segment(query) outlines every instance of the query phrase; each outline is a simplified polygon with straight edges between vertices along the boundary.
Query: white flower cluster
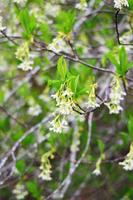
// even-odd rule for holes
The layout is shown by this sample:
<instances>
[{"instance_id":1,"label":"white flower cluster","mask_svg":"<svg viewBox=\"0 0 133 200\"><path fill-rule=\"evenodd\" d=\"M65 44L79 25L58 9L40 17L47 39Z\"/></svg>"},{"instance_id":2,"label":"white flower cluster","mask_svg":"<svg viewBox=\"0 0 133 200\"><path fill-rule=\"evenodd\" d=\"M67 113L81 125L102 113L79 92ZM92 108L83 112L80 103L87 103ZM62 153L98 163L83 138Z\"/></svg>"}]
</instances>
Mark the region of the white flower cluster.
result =
<instances>
[{"instance_id":1,"label":"white flower cluster","mask_svg":"<svg viewBox=\"0 0 133 200\"><path fill-rule=\"evenodd\" d=\"M25 41L27 42L25 42L19 47L15 53L17 59L19 59L22 63L21 62L18 66L18 69L22 69L24 71L32 70L33 61L30 57L29 48L29 42Z\"/></svg>"},{"instance_id":2,"label":"white flower cluster","mask_svg":"<svg viewBox=\"0 0 133 200\"><path fill-rule=\"evenodd\" d=\"M44 180L50 181L52 179L51 176L52 170L51 169L52 167L49 159L53 159L54 157L53 153L54 153L55 150L52 149L52 150L44 154L41 158L41 164L40 168L41 172L39 175L39 179L40 177L43 181Z\"/></svg>"},{"instance_id":3,"label":"white flower cluster","mask_svg":"<svg viewBox=\"0 0 133 200\"><path fill-rule=\"evenodd\" d=\"M103 154L102 153L100 157L97 161L96 163L96 167L95 170L91 173L97 176L101 175L101 164L102 160L106 159L105 158L105 155Z\"/></svg>"},{"instance_id":4,"label":"white flower cluster","mask_svg":"<svg viewBox=\"0 0 133 200\"><path fill-rule=\"evenodd\" d=\"M15 4L16 3L20 5L23 6L26 4L27 0L13 0Z\"/></svg>"},{"instance_id":5,"label":"white flower cluster","mask_svg":"<svg viewBox=\"0 0 133 200\"><path fill-rule=\"evenodd\" d=\"M123 166L123 170L124 168L127 172L129 169L129 171L133 170L133 143L131 143L130 147L130 151L129 152L126 156L125 160L122 162L118 162L120 163L118 164Z\"/></svg>"},{"instance_id":6,"label":"white flower cluster","mask_svg":"<svg viewBox=\"0 0 133 200\"><path fill-rule=\"evenodd\" d=\"M96 93L97 83L95 83L93 78L92 76L89 80L88 85L89 87L87 92L88 94L88 98L87 107L90 108L90 107L93 108L99 107L99 105L96 100Z\"/></svg>"},{"instance_id":7,"label":"white flower cluster","mask_svg":"<svg viewBox=\"0 0 133 200\"><path fill-rule=\"evenodd\" d=\"M68 124L66 120L64 119L66 118L64 118L59 115L58 115L50 122L50 126L49 130L54 132L57 133L61 133L65 130L67 130L68 126Z\"/></svg>"},{"instance_id":8,"label":"white flower cluster","mask_svg":"<svg viewBox=\"0 0 133 200\"><path fill-rule=\"evenodd\" d=\"M53 39L52 43L48 45L48 49L56 53L58 53L62 52L62 51L66 53L70 53L71 51L71 49L67 44L65 40L65 36L61 33L59 33L57 37Z\"/></svg>"},{"instance_id":9,"label":"white flower cluster","mask_svg":"<svg viewBox=\"0 0 133 200\"><path fill-rule=\"evenodd\" d=\"M101 171L100 168L95 168L95 170L91 173L97 176L101 175Z\"/></svg>"},{"instance_id":10,"label":"white flower cluster","mask_svg":"<svg viewBox=\"0 0 133 200\"><path fill-rule=\"evenodd\" d=\"M42 109L41 109L40 105L36 104L38 105L32 106L30 107L28 111L28 115L29 114L33 116L38 116L42 111Z\"/></svg>"},{"instance_id":11,"label":"white flower cluster","mask_svg":"<svg viewBox=\"0 0 133 200\"><path fill-rule=\"evenodd\" d=\"M18 183L13 191L13 193L16 197L16 199L21 200L22 199L26 199L24 198L28 195L28 191L26 191L25 186L23 184L19 183Z\"/></svg>"},{"instance_id":12,"label":"white flower cluster","mask_svg":"<svg viewBox=\"0 0 133 200\"><path fill-rule=\"evenodd\" d=\"M60 133L64 130L68 129L67 128L68 122L67 124L66 116L70 115L73 111L74 104L73 97L73 93L69 87L64 84L62 84L59 90L56 94L52 95L52 99L53 97L56 101L56 107L57 105L56 113L58 113L58 115L53 119L54 120L50 122L51 128L50 126L50 130L57 133L57 132Z\"/></svg>"},{"instance_id":13,"label":"white flower cluster","mask_svg":"<svg viewBox=\"0 0 133 200\"><path fill-rule=\"evenodd\" d=\"M114 6L116 9L120 9L120 10L124 7L129 7L128 1L126 0L114 0Z\"/></svg>"},{"instance_id":14,"label":"white flower cluster","mask_svg":"<svg viewBox=\"0 0 133 200\"><path fill-rule=\"evenodd\" d=\"M38 116L42 111L42 110L39 104L35 104L37 103L32 99L30 99L28 103L29 103L30 106L28 110L28 114L32 116Z\"/></svg>"},{"instance_id":15,"label":"white flower cluster","mask_svg":"<svg viewBox=\"0 0 133 200\"><path fill-rule=\"evenodd\" d=\"M32 60L24 60L23 62L19 64L17 68L20 69L22 69L24 71L28 71L34 69L32 68L33 62Z\"/></svg>"},{"instance_id":16,"label":"white flower cluster","mask_svg":"<svg viewBox=\"0 0 133 200\"><path fill-rule=\"evenodd\" d=\"M1 15L0 17L0 31L4 31L6 27L4 26L3 25L3 19Z\"/></svg>"},{"instance_id":17,"label":"white flower cluster","mask_svg":"<svg viewBox=\"0 0 133 200\"><path fill-rule=\"evenodd\" d=\"M76 8L83 11L87 9L87 4L86 0L80 0L80 2L76 4L75 8Z\"/></svg>"},{"instance_id":18,"label":"white flower cluster","mask_svg":"<svg viewBox=\"0 0 133 200\"><path fill-rule=\"evenodd\" d=\"M73 98L73 92L69 89L71 88L67 87L65 88L63 84L60 89L56 94L50 96L56 100L56 104L58 113L60 113L62 115L68 115L72 113L73 109L72 109L74 105Z\"/></svg>"},{"instance_id":19,"label":"white flower cluster","mask_svg":"<svg viewBox=\"0 0 133 200\"><path fill-rule=\"evenodd\" d=\"M118 114L119 112L123 110L123 109L120 104L121 100L123 100L125 95L127 94L123 91L122 83L121 85L121 80L118 76L114 76L114 78L112 82L112 86L110 94L110 102L105 103L105 104L109 109L110 114L115 113L113 114Z\"/></svg>"},{"instance_id":20,"label":"white flower cluster","mask_svg":"<svg viewBox=\"0 0 133 200\"><path fill-rule=\"evenodd\" d=\"M50 181L52 179L50 175L52 172L50 167L44 168L42 164L40 167L41 173L39 174L39 178L42 178L40 179Z\"/></svg>"},{"instance_id":21,"label":"white flower cluster","mask_svg":"<svg viewBox=\"0 0 133 200\"><path fill-rule=\"evenodd\" d=\"M46 2L45 7L45 14L49 16L56 17L58 14L60 10L60 6L55 4L51 4L50 2Z\"/></svg>"}]
</instances>

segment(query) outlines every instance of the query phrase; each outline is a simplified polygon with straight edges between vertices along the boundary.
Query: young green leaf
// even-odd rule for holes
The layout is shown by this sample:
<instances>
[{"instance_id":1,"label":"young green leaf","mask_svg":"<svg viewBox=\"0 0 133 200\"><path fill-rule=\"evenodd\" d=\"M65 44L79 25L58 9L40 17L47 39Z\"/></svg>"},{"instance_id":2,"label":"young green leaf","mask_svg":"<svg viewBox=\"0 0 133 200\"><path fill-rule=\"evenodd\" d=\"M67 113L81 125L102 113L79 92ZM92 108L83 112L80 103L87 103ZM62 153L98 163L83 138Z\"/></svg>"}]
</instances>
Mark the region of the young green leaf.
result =
<instances>
[{"instance_id":1,"label":"young green leaf","mask_svg":"<svg viewBox=\"0 0 133 200\"><path fill-rule=\"evenodd\" d=\"M27 8L26 8L22 10L21 10L19 14L19 16L20 22L24 30L24 33L25 37L29 38L32 34L36 26L36 21L34 16L29 14L29 12Z\"/></svg>"},{"instance_id":2,"label":"young green leaf","mask_svg":"<svg viewBox=\"0 0 133 200\"><path fill-rule=\"evenodd\" d=\"M120 64L121 74L119 75L126 75L124 74L128 71L127 70L128 59L126 51L124 47L121 47L119 51L119 58Z\"/></svg>"},{"instance_id":3,"label":"young green leaf","mask_svg":"<svg viewBox=\"0 0 133 200\"><path fill-rule=\"evenodd\" d=\"M18 160L16 163L16 167L17 169L21 174L24 173L24 172L26 168L26 164L24 160Z\"/></svg>"},{"instance_id":4,"label":"young green leaf","mask_svg":"<svg viewBox=\"0 0 133 200\"><path fill-rule=\"evenodd\" d=\"M64 80L66 78L67 72L67 66L66 61L63 57L62 55L58 60L57 67L58 74L59 74L62 80Z\"/></svg>"},{"instance_id":5,"label":"young green leaf","mask_svg":"<svg viewBox=\"0 0 133 200\"><path fill-rule=\"evenodd\" d=\"M115 57L112 53L113 52L111 52L107 54L107 56L113 65L117 68L119 68L119 63Z\"/></svg>"},{"instance_id":6,"label":"young green leaf","mask_svg":"<svg viewBox=\"0 0 133 200\"><path fill-rule=\"evenodd\" d=\"M70 86L74 94L75 95L76 95L78 86L79 78L79 74L78 76L74 76L70 74L68 75L70 76L69 79Z\"/></svg>"},{"instance_id":7,"label":"young green leaf","mask_svg":"<svg viewBox=\"0 0 133 200\"><path fill-rule=\"evenodd\" d=\"M102 140L99 139L98 142L99 149L101 154L105 153L104 152L105 146Z\"/></svg>"},{"instance_id":8,"label":"young green leaf","mask_svg":"<svg viewBox=\"0 0 133 200\"><path fill-rule=\"evenodd\" d=\"M128 129L130 140L133 141L133 116L130 116L128 122Z\"/></svg>"},{"instance_id":9,"label":"young green leaf","mask_svg":"<svg viewBox=\"0 0 133 200\"><path fill-rule=\"evenodd\" d=\"M39 198L41 195L41 191L38 184L36 183L38 182L32 181L28 181L26 184L28 190L35 199L39 199Z\"/></svg>"}]
</instances>

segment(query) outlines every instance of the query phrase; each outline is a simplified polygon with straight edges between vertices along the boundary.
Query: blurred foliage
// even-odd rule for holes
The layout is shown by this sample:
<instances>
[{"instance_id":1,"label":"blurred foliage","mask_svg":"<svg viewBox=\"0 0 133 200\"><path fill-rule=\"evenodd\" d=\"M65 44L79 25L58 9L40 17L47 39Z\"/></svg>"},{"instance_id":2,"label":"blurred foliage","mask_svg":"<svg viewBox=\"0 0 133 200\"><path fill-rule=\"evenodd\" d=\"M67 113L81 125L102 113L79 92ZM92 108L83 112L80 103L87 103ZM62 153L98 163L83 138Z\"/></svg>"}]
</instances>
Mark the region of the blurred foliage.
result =
<instances>
[{"instance_id":1,"label":"blurred foliage","mask_svg":"<svg viewBox=\"0 0 133 200\"><path fill-rule=\"evenodd\" d=\"M0 137L1 144L0 147L0 165L2 160L12 149L14 145L19 144L15 150L13 150L2 168L0 166L0 200L13 200L17 199L32 200L58 199L107 200L133 200L133 178L132 174L133 166L133 154L131 147L133 140L133 59L132 51L133 37L133 0L128 0L130 6L121 10L118 16L118 24L116 24L114 1L110 0L103 1L99 0L78 1L72 0L51 0L47 1L43 0L1 0L0 5L1 9L0 28ZM118 163L128 159L130 153L131 171L126 170ZM122 43L129 45L118 45L118 34ZM88 140L90 131L92 133L90 146ZM90 124L89 118L93 111L92 123ZM82 158L77 168L73 171L80 158ZM68 175L68 182L63 182ZM61 183L66 184L66 191ZM56 191L61 185L61 189L56 194ZM118 26L118 33L115 26Z\"/></svg>"}]
</instances>

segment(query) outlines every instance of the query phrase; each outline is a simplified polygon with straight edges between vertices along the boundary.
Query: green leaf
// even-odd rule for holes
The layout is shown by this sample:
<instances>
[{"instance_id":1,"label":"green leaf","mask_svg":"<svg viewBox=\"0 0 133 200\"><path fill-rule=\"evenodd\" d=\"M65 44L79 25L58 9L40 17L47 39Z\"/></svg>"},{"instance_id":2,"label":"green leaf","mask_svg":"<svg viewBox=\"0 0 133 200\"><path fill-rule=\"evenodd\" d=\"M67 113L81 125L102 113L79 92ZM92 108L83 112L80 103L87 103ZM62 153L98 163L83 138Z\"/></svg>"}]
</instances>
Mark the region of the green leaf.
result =
<instances>
[{"instance_id":1,"label":"green leaf","mask_svg":"<svg viewBox=\"0 0 133 200\"><path fill-rule=\"evenodd\" d=\"M67 34L68 33L71 31L75 21L76 17L75 17L76 15L75 10L66 10L68 11L63 11L59 12L59 13L56 19L56 26L58 30L58 32L60 31Z\"/></svg>"},{"instance_id":2,"label":"green leaf","mask_svg":"<svg viewBox=\"0 0 133 200\"><path fill-rule=\"evenodd\" d=\"M19 14L19 16L20 22L25 32L24 33L25 37L30 38L33 32L36 27L36 21L34 16L29 14L29 12L27 8L26 8L22 10L21 10Z\"/></svg>"},{"instance_id":3,"label":"green leaf","mask_svg":"<svg viewBox=\"0 0 133 200\"><path fill-rule=\"evenodd\" d=\"M25 146L27 146L34 143L35 142L35 138L34 134L32 134L28 135L23 141L22 144Z\"/></svg>"},{"instance_id":4,"label":"green leaf","mask_svg":"<svg viewBox=\"0 0 133 200\"><path fill-rule=\"evenodd\" d=\"M131 142L132 140L133 142L133 116L130 116L128 122L128 130Z\"/></svg>"},{"instance_id":5,"label":"green leaf","mask_svg":"<svg viewBox=\"0 0 133 200\"><path fill-rule=\"evenodd\" d=\"M28 181L26 184L28 190L34 198L39 198L41 195L41 191L37 183L38 182L32 181Z\"/></svg>"},{"instance_id":6,"label":"green leaf","mask_svg":"<svg viewBox=\"0 0 133 200\"><path fill-rule=\"evenodd\" d=\"M112 56L112 52L111 52L107 54L107 56L113 65L117 68L119 68L120 65L119 64L117 60L113 54Z\"/></svg>"},{"instance_id":7,"label":"green leaf","mask_svg":"<svg viewBox=\"0 0 133 200\"><path fill-rule=\"evenodd\" d=\"M16 162L16 167L18 171L22 174L24 173L26 168L26 164L24 160L20 160Z\"/></svg>"},{"instance_id":8,"label":"green leaf","mask_svg":"<svg viewBox=\"0 0 133 200\"><path fill-rule=\"evenodd\" d=\"M10 130L10 118L8 117L4 118L0 118L0 131L2 131L6 132Z\"/></svg>"},{"instance_id":9,"label":"green leaf","mask_svg":"<svg viewBox=\"0 0 133 200\"><path fill-rule=\"evenodd\" d=\"M116 68L116 72L121 76L124 76L130 67L131 65L131 67L133 66L132 63L128 64L128 57L126 52L125 47L122 46L119 50L119 63L113 54L114 53L110 52L107 54L107 56L111 62Z\"/></svg>"},{"instance_id":10,"label":"green leaf","mask_svg":"<svg viewBox=\"0 0 133 200\"><path fill-rule=\"evenodd\" d=\"M131 62L127 64L127 69L129 69L133 68L133 62Z\"/></svg>"},{"instance_id":11,"label":"green leaf","mask_svg":"<svg viewBox=\"0 0 133 200\"><path fill-rule=\"evenodd\" d=\"M78 86L79 79L79 75L77 76L73 76L69 74L70 75L69 80L70 86L74 94L75 95L76 95Z\"/></svg>"},{"instance_id":12,"label":"green leaf","mask_svg":"<svg viewBox=\"0 0 133 200\"><path fill-rule=\"evenodd\" d=\"M128 58L127 55L125 48L122 46L119 51L119 58L121 70L121 75L125 75L125 74L127 71Z\"/></svg>"},{"instance_id":13,"label":"green leaf","mask_svg":"<svg viewBox=\"0 0 133 200\"><path fill-rule=\"evenodd\" d=\"M99 149L101 154L104 153L105 146L102 140L99 139L98 142Z\"/></svg>"},{"instance_id":14,"label":"green leaf","mask_svg":"<svg viewBox=\"0 0 133 200\"><path fill-rule=\"evenodd\" d=\"M76 94L78 86L79 79L79 75L75 78L74 85L74 93Z\"/></svg>"},{"instance_id":15,"label":"green leaf","mask_svg":"<svg viewBox=\"0 0 133 200\"><path fill-rule=\"evenodd\" d=\"M57 68L58 73L62 79L63 81L66 77L67 73L67 65L65 59L64 60L63 56L62 56L58 59Z\"/></svg>"},{"instance_id":16,"label":"green leaf","mask_svg":"<svg viewBox=\"0 0 133 200\"><path fill-rule=\"evenodd\" d=\"M48 82L49 86L51 86L57 89L59 89L62 82L59 80L49 80Z\"/></svg>"}]
</instances>

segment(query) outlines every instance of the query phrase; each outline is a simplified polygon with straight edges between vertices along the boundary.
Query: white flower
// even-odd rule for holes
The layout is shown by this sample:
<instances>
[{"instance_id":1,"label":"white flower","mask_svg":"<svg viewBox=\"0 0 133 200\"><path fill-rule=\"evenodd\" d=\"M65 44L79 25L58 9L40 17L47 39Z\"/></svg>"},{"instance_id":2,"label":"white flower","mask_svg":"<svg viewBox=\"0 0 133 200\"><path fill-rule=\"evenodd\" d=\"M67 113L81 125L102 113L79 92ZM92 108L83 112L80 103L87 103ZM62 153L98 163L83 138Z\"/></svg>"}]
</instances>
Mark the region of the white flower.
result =
<instances>
[{"instance_id":1,"label":"white flower","mask_svg":"<svg viewBox=\"0 0 133 200\"><path fill-rule=\"evenodd\" d=\"M26 190L24 185L20 183L18 183L13 191L13 195L14 193L16 197L18 200L24 199L28 194L28 192Z\"/></svg>"},{"instance_id":2,"label":"white flower","mask_svg":"<svg viewBox=\"0 0 133 200\"><path fill-rule=\"evenodd\" d=\"M125 95L127 94L123 91L123 88L121 84L121 80L118 76L114 76L112 83L112 86L111 91L109 96L110 100L110 101L104 104L108 107L110 114L115 113L113 114L118 114L119 112L123 110L123 109L120 104L121 102L121 100L123 100Z\"/></svg>"},{"instance_id":3,"label":"white flower","mask_svg":"<svg viewBox=\"0 0 133 200\"><path fill-rule=\"evenodd\" d=\"M42 170L42 171L39 175L38 177L42 179L43 180L51 181L50 180L52 179L50 175L52 171L49 169L45 169L45 173L44 174L43 166L40 166L40 170Z\"/></svg>"},{"instance_id":4,"label":"white flower","mask_svg":"<svg viewBox=\"0 0 133 200\"><path fill-rule=\"evenodd\" d=\"M52 3L48 2L45 4L45 14L49 16L56 17L58 14L60 10L60 6L55 4L50 4Z\"/></svg>"},{"instance_id":5,"label":"white flower","mask_svg":"<svg viewBox=\"0 0 133 200\"><path fill-rule=\"evenodd\" d=\"M40 99L46 103L48 103L50 101L50 97L46 94L41 94L40 96L39 94L39 99Z\"/></svg>"},{"instance_id":6,"label":"white flower","mask_svg":"<svg viewBox=\"0 0 133 200\"><path fill-rule=\"evenodd\" d=\"M83 10L83 11L87 9L87 4L86 0L81 0L80 2L76 4L75 8L80 9L78 10Z\"/></svg>"},{"instance_id":7,"label":"white flower","mask_svg":"<svg viewBox=\"0 0 133 200\"><path fill-rule=\"evenodd\" d=\"M22 61L29 58L29 42L25 41L27 42L25 42L18 47L16 52L15 53L16 58Z\"/></svg>"},{"instance_id":8,"label":"white flower","mask_svg":"<svg viewBox=\"0 0 133 200\"><path fill-rule=\"evenodd\" d=\"M19 64L17 68L20 69L22 69L24 71L32 70L33 68L32 67L33 61L31 60L26 60L28 59L24 60L21 64Z\"/></svg>"},{"instance_id":9,"label":"white flower","mask_svg":"<svg viewBox=\"0 0 133 200\"><path fill-rule=\"evenodd\" d=\"M96 163L96 167L94 171L91 173L97 176L101 175L101 164L102 160L106 159L105 158L105 154L103 152L99 158Z\"/></svg>"},{"instance_id":10,"label":"white flower","mask_svg":"<svg viewBox=\"0 0 133 200\"><path fill-rule=\"evenodd\" d=\"M13 2L18 4L22 6L24 6L26 4L27 0L13 0Z\"/></svg>"},{"instance_id":11,"label":"white flower","mask_svg":"<svg viewBox=\"0 0 133 200\"><path fill-rule=\"evenodd\" d=\"M57 112L61 114L62 115L68 115L72 113L73 112L71 102L61 101L59 107L57 108Z\"/></svg>"},{"instance_id":12,"label":"white flower","mask_svg":"<svg viewBox=\"0 0 133 200\"><path fill-rule=\"evenodd\" d=\"M97 170L97 168L91 173L97 176L101 175L101 171L99 167Z\"/></svg>"},{"instance_id":13,"label":"white flower","mask_svg":"<svg viewBox=\"0 0 133 200\"><path fill-rule=\"evenodd\" d=\"M93 78L90 78L89 81L88 86L89 84L88 88L88 92L87 90L88 95L88 99L87 106L88 108L92 107L90 108L95 108L101 106L97 103L96 98L96 93L97 83L94 82Z\"/></svg>"},{"instance_id":14,"label":"white flower","mask_svg":"<svg viewBox=\"0 0 133 200\"><path fill-rule=\"evenodd\" d=\"M41 173L39 174L39 178L42 178L40 179L49 181L53 178L51 178L52 169L51 171L52 165L51 167L50 159L53 159L54 157L54 155L55 149L53 149L48 152L42 155L41 159L41 163L40 167Z\"/></svg>"},{"instance_id":15,"label":"white flower","mask_svg":"<svg viewBox=\"0 0 133 200\"><path fill-rule=\"evenodd\" d=\"M133 143L131 143L130 147L130 151L129 152L126 156L125 160L122 162L118 162L120 163L118 164L123 166L123 170L124 168L127 172L129 169L129 171L133 170Z\"/></svg>"},{"instance_id":16,"label":"white flower","mask_svg":"<svg viewBox=\"0 0 133 200\"><path fill-rule=\"evenodd\" d=\"M73 92L69 89L71 88L66 87L65 88L63 84L60 89L56 94L50 96L56 100L57 112L62 115L68 115L72 113L73 111L74 104L73 99Z\"/></svg>"},{"instance_id":17,"label":"white flower","mask_svg":"<svg viewBox=\"0 0 133 200\"><path fill-rule=\"evenodd\" d=\"M118 113L124 109L117 103L116 103L109 102L104 104L108 107L110 115L111 114L120 114Z\"/></svg>"},{"instance_id":18,"label":"white flower","mask_svg":"<svg viewBox=\"0 0 133 200\"><path fill-rule=\"evenodd\" d=\"M129 171L133 170L133 158L131 159L127 159L122 162L118 162L120 163L118 164L123 166L123 170L124 168L127 172L129 169Z\"/></svg>"},{"instance_id":19,"label":"white flower","mask_svg":"<svg viewBox=\"0 0 133 200\"><path fill-rule=\"evenodd\" d=\"M55 117L55 119L53 119L50 123L49 121L50 126L49 130L54 132L57 133L61 133L68 128L68 124L66 120L62 117L62 118L61 120L61 116L57 115L59 116Z\"/></svg>"},{"instance_id":20,"label":"white flower","mask_svg":"<svg viewBox=\"0 0 133 200\"><path fill-rule=\"evenodd\" d=\"M95 101L93 100L92 102L92 98L91 100L90 98L86 104L87 107L90 108L96 108L101 106Z\"/></svg>"},{"instance_id":21,"label":"white flower","mask_svg":"<svg viewBox=\"0 0 133 200\"><path fill-rule=\"evenodd\" d=\"M52 94L51 96L54 100L55 98L57 105L56 103L57 107L60 103L60 99L59 92L55 93L57 94Z\"/></svg>"},{"instance_id":22,"label":"white flower","mask_svg":"<svg viewBox=\"0 0 133 200\"><path fill-rule=\"evenodd\" d=\"M6 28L7 27L3 26L3 19L0 15L0 31L4 31Z\"/></svg>"},{"instance_id":23,"label":"white flower","mask_svg":"<svg viewBox=\"0 0 133 200\"><path fill-rule=\"evenodd\" d=\"M58 36L55 38L54 38L52 43L48 45L48 49L54 52L58 53L62 51L67 52L65 53L70 53L71 49L70 48L66 43L64 39L59 35L60 36Z\"/></svg>"},{"instance_id":24,"label":"white flower","mask_svg":"<svg viewBox=\"0 0 133 200\"><path fill-rule=\"evenodd\" d=\"M34 116L38 116L42 111L42 109L41 109L40 105L34 105L30 107L28 111L28 114Z\"/></svg>"},{"instance_id":25,"label":"white flower","mask_svg":"<svg viewBox=\"0 0 133 200\"><path fill-rule=\"evenodd\" d=\"M114 8L122 10L121 9L124 7L129 7L128 1L126 0L114 0Z\"/></svg>"}]
</instances>

